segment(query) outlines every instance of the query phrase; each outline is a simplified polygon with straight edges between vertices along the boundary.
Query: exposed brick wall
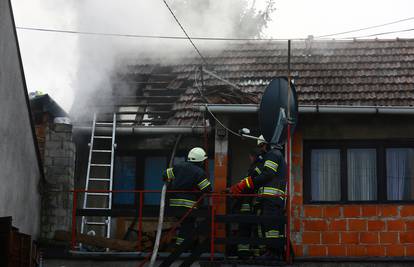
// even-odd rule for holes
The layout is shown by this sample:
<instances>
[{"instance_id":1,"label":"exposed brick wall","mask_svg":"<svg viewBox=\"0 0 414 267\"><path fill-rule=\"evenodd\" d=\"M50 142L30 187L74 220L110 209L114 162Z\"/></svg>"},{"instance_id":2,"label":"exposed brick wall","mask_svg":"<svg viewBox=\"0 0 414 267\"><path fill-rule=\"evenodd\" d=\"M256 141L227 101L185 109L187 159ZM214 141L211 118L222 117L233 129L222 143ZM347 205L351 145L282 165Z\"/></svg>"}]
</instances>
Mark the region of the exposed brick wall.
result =
<instances>
[{"instance_id":1,"label":"exposed brick wall","mask_svg":"<svg viewBox=\"0 0 414 267\"><path fill-rule=\"evenodd\" d=\"M381 257L390 256L414 256L414 205L398 205L394 204L368 205L303 205L303 180L302 136L298 132L294 137L294 142L292 159L293 163L292 174L293 178L291 219L291 234L295 252L297 256L325 257L340 256L370 256L377 256Z\"/></svg>"}]
</instances>

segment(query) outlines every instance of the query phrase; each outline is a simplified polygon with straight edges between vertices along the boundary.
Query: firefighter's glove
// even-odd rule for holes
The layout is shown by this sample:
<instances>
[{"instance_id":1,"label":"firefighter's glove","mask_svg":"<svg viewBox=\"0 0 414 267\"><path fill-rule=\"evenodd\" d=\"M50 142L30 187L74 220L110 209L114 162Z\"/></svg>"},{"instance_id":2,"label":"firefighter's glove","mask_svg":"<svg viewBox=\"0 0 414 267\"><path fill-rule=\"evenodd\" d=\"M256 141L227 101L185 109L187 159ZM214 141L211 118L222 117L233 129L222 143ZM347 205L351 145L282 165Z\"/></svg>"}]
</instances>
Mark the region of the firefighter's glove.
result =
<instances>
[{"instance_id":1,"label":"firefighter's glove","mask_svg":"<svg viewBox=\"0 0 414 267\"><path fill-rule=\"evenodd\" d=\"M233 194L240 194L247 189L253 189L253 183L251 178L250 176L243 179L243 180L238 183L234 185L230 188L230 193Z\"/></svg>"}]
</instances>

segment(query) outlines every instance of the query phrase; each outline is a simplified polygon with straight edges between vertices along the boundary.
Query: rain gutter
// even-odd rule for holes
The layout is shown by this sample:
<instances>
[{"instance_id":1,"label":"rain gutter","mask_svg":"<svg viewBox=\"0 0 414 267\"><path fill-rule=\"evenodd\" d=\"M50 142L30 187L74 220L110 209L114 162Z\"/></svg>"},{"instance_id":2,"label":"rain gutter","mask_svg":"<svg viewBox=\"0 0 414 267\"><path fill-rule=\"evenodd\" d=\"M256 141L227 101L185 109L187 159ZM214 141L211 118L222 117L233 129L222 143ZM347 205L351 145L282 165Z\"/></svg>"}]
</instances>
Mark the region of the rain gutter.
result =
<instances>
[{"instance_id":1,"label":"rain gutter","mask_svg":"<svg viewBox=\"0 0 414 267\"><path fill-rule=\"evenodd\" d=\"M300 105L299 108L299 113L307 114L308 113L342 114L387 114L410 115L414 115L414 107L408 106L393 107L389 106L353 106L331 105ZM214 113L233 113L237 114L250 113L257 113L260 106L253 104L210 104L208 105L200 105L193 107L197 110L202 111L206 111L208 106L209 110Z\"/></svg>"},{"instance_id":2,"label":"rain gutter","mask_svg":"<svg viewBox=\"0 0 414 267\"><path fill-rule=\"evenodd\" d=\"M198 135L204 134L205 129L201 126L193 126L195 127L189 126L135 126L129 127L121 126L116 128L116 135L153 135L176 134L190 135L194 134ZM91 126L74 126L74 131L83 134L91 134ZM95 129L98 134L112 134L112 127L100 127ZM211 131L210 126L206 130Z\"/></svg>"}]
</instances>

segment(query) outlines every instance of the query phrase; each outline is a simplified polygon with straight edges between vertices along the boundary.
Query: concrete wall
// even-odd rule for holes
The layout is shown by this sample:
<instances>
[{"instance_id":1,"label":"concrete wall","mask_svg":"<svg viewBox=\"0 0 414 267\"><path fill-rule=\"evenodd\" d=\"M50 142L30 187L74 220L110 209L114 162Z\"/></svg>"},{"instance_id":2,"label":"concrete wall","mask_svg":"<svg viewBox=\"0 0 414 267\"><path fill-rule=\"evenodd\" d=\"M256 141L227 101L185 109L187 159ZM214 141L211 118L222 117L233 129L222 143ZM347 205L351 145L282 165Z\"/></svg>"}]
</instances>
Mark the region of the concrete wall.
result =
<instances>
[{"instance_id":1,"label":"concrete wall","mask_svg":"<svg viewBox=\"0 0 414 267\"><path fill-rule=\"evenodd\" d=\"M46 182L44 186L44 193L42 197L42 215L41 238L52 239L56 230L70 230L72 214L73 196L69 191L74 189L75 157L75 145L72 139L72 125L68 124L52 123L46 128L44 153L44 167Z\"/></svg>"},{"instance_id":2,"label":"concrete wall","mask_svg":"<svg viewBox=\"0 0 414 267\"><path fill-rule=\"evenodd\" d=\"M36 146L33 132L31 126L26 88L14 30L9 0L0 0L0 122L0 216L13 216L13 225L19 228L21 232L32 235L35 239L38 236L40 223L40 197L39 190L40 172L36 150Z\"/></svg>"}]
</instances>

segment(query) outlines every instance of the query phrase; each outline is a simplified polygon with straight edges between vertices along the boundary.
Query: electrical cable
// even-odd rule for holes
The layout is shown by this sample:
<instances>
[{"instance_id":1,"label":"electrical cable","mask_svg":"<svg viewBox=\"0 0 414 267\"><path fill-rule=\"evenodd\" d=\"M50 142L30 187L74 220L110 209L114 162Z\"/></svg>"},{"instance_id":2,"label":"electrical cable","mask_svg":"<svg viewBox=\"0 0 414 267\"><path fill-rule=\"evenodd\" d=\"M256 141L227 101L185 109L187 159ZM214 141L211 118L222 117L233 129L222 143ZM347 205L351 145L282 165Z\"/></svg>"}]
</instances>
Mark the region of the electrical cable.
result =
<instances>
[{"instance_id":1,"label":"electrical cable","mask_svg":"<svg viewBox=\"0 0 414 267\"><path fill-rule=\"evenodd\" d=\"M410 17L408 18L407 18L399 20L386 23L378 25L352 30L347 31L343 32L335 33L331 34L321 35L314 38L322 38L334 36L339 35L356 32L365 30L377 28L386 26L402 22L414 19L414 17Z\"/></svg>"},{"instance_id":2,"label":"electrical cable","mask_svg":"<svg viewBox=\"0 0 414 267\"><path fill-rule=\"evenodd\" d=\"M118 37L134 38L159 39L182 40L188 40L187 37L174 36L154 35L123 34L115 33L92 32L86 31L64 30L44 28L26 27L21 27L19 26L15 28L19 30L38 31L45 32L64 33L68 34L91 35L97 36ZM290 40L295 41L304 41L309 38L236 38L214 37L191 37L191 40L214 41L279 41L286 41ZM382 33L359 36L344 37L336 38L327 38L325 37L349 33L355 31L351 31L333 34L325 35L314 37L314 40L330 40L334 39L341 40L355 39L380 35L403 32L410 31L413 29L405 29L403 30L399 30ZM363 29L358 29L354 32L362 30Z\"/></svg>"},{"instance_id":3,"label":"electrical cable","mask_svg":"<svg viewBox=\"0 0 414 267\"><path fill-rule=\"evenodd\" d=\"M402 30L392 31L379 33L366 35L355 37L341 38L344 39L356 39L370 37L389 34L395 33L399 33L404 32L414 31L414 28L409 28L411 29L406 29Z\"/></svg>"},{"instance_id":4,"label":"electrical cable","mask_svg":"<svg viewBox=\"0 0 414 267\"><path fill-rule=\"evenodd\" d=\"M184 40L188 40L188 37L179 36L157 35L148 35L132 34L110 33L97 32L85 31L65 30L45 28L27 27L18 26L15 28L20 30L37 31L47 32L64 33L70 34L91 35L99 36L118 37L136 38L159 39L163 39ZM288 38L248 38L214 37L191 37L191 40L216 41L286 41L290 39ZM308 38L290 38L292 40L305 40Z\"/></svg>"},{"instance_id":5,"label":"electrical cable","mask_svg":"<svg viewBox=\"0 0 414 267\"><path fill-rule=\"evenodd\" d=\"M164 3L174 18L177 23L180 27L182 31L183 31L187 38L190 42L200 57L206 66L207 65L208 65L206 60L201 53L192 40L185 30L184 28L177 18L174 13L171 9L166 1L167 0L163 0Z\"/></svg>"},{"instance_id":6,"label":"electrical cable","mask_svg":"<svg viewBox=\"0 0 414 267\"><path fill-rule=\"evenodd\" d=\"M242 135L232 130L222 123L214 114L209 108L208 105L208 100L204 95L200 89L199 87L199 83L197 81L196 71L195 73L195 85L196 89L199 93L202 99L204 100L206 109L216 122L218 123L225 129L229 132L236 136L240 137L244 137Z\"/></svg>"}]
</instances>

